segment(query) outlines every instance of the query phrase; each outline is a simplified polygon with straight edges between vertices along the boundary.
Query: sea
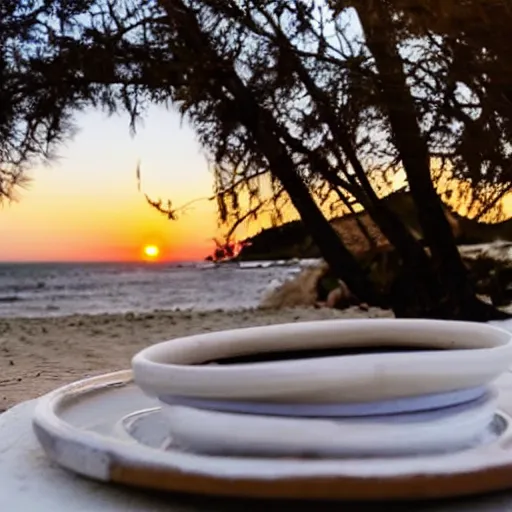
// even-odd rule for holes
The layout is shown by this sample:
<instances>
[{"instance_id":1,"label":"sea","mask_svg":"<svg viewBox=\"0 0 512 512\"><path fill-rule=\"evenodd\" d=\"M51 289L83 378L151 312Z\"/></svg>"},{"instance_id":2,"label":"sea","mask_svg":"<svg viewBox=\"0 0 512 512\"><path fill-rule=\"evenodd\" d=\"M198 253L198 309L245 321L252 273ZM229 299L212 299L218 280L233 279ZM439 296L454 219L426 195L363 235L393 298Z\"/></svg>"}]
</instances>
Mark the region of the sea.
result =
<instances>
[{"instance_id":1,"label":"sea","mask_svg":"<svg viewBox=\"0 0 512 512\"><path fill-rule=\"evenodd\" d=\"M235 310L257 307L264 295L297 273L306 266L313 264L314 260L235 262L218 264L207 262L169 263L0 263L0 317L27 317L60 316L78 314L124 313L131 312L137 313L167 310L186 310L209 311L219 309Z\"/></svg>"}]
</instances>

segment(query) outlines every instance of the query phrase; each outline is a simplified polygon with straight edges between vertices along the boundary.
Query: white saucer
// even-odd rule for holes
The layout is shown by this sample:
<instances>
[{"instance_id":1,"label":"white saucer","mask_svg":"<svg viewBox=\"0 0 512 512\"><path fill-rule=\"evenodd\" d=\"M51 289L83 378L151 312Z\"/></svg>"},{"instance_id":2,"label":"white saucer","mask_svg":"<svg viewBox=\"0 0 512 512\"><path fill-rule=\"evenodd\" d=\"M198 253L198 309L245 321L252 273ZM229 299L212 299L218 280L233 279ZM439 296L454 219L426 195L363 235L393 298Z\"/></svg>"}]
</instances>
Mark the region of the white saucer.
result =
<instances>
[{"instance_id":1,"label":"white saucer","mask_svg":"<svg viewBox=\"0 0 512 512\"><path fill-rule=\"evenodd\" d=\"M34 415L34 429L48 456L65 468L94 479L156 489L228 496L333 499L364 499L428 498L463 495L512 487L512 418L512 374L503 375L497 382L499 413L494 419L499 428L490 431L488 437L470 448L452 453L389 458L307 459L210 456L184 452L174 447L167 434L168 428L155 401L142 393L131 381L131 372L126 371L81 381L55 391L40 400Z\"/></svg>"}]
</instances>

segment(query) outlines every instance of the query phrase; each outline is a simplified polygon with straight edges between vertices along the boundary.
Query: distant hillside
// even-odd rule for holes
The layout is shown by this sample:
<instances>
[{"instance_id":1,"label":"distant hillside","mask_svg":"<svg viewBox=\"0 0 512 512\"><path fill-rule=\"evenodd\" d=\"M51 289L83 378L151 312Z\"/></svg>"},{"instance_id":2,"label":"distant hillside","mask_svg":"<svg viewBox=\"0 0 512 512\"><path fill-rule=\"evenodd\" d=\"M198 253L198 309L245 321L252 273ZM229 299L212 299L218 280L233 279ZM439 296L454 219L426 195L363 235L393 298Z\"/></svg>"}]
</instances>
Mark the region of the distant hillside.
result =
<instances>
[{"instance_id":1,"label":"distant hillside","mask_svg":"<svg viewBox=\"0 0 512 512\"><path fill-rule=\"evenodd\" d=\"M320 253L301 221L293 221L277 227L264 229L256 235L248 239L251 244L243 248L237 259L244 261L319 257ZM447 215L459 243L485 243L497 240L512 241L512 219L496 224L489 224L481 223L460 216L450 210L446 209ZM384 247L389 244L377 227L365 212L352 215L348 215L334 219L331 222L348 248L355 253L365 253L370 247L367 240L358 227L358 221L362 223L371 235L378 247ZM391 210L399 216L416 236L422 236L412 199L407 192L400 191L392 194L383 199L389 206Z\"/></svg>"}]
</instances>

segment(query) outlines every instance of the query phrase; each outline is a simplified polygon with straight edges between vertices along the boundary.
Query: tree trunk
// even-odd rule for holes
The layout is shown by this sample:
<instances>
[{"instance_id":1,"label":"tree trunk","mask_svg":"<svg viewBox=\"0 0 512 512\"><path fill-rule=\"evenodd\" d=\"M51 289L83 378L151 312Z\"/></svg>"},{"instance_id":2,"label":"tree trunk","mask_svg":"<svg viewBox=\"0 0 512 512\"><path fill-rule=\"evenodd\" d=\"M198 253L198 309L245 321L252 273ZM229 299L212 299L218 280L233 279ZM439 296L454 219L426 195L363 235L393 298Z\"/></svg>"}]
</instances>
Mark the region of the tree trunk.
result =
<instances>
[{"instance_id":1,"label":"tree trunk","mask_svg":"<svg viewBox=\"0 0 512 512\"><path fill-rule=\"evenodd\" d=\"M437 278L441 300L430 314L437 317L485 321L495 317L502 317L502 313L490 306L479 301L470 283L467 271L460 256L451 227L444 213L441 202L431 180L429 151L421 132L413 99L407 85L401 59L398 50L394 27L388 10L383 2L369 2L364 0L356 3L356 9L366 38L366 42L374 58L379 75L379 84L382 101L387 110L394 138L408 181L426 243L430 247L433 261L433 277ZM417 283L416 276L405 273L403 278L405 282L397 286L397 292L408 296L410 291Z\"/></svg>"},{"instance_id":2,"label":"tree trunk","mask_svg":"<svg viewBox=\"0 0 512 512\"><path fill-rule=\"evenodd\" d=\"M271 171L280 181L290 198L310 234L333 273L347 284L352 292L362 301L377 305L381 303L375 288L354 257L345 246L339 236L313 199L307 187L296 171L292 160L288 155L286 148L279 140L274 119L262 108L255 102L250 92L244 88L240 80L238 86L231 89L235 97L236 106L232 107L239 111L242 122L251 132L269 163Z\"/></svg>"},{"instance_id":3,"label":"tree trunk","mask_svg":"<svg viewBox=\"0 0 512 512\"><path fill-rule=\"evenodd\" d=\"M252 135L259 150L268 162L270 171L280 181L324 258L334 273L348 285L353 293L361 300L373 304L379 304L379 297L367 275L347 248L315 202L303 180L296 172L293 161L278 136L279 128L273 116L258 104L235 70L232 64L219 57L200 27L194 13L180 0L160 0L160 3L167 13L171 22L184 42L198 55L202 55L200 67L202 75L209 74L209 80L203 80L204 87L208 89L212 97L223 103L228 111L237 112L239 121Z\"/></svg>"},{"instance_id":4,"label":"tree trunk","mask_svg":"<svg viewBox=\"0 0 512 512\"><path fill-rule=\"evenodd\" d=\"M312 98L323 121L328 127L335 141L339 144L349 161L361 185L352 184L360 194L356 196L372 219L401 256L404 272L416 281L422 283L422 298L413 294L403 305L409 307L411 314L422 314L422 309L431 310L431 304L439 301L439 287L435 286L432 279L431 262L420 242L417 241L404 224L376 194L369 180L343 124L337 116L328 96L318 87L301 61L290 45L288 40L279 27L274 27L278 34L278 43L285 54L290 66L295 70L299 78ZM322 174L332 184L337 185L338 174L329 173L326 168ZM328 167L328 163L319 161L311 167L320 169Z\"/></svg>"}]
</instances>

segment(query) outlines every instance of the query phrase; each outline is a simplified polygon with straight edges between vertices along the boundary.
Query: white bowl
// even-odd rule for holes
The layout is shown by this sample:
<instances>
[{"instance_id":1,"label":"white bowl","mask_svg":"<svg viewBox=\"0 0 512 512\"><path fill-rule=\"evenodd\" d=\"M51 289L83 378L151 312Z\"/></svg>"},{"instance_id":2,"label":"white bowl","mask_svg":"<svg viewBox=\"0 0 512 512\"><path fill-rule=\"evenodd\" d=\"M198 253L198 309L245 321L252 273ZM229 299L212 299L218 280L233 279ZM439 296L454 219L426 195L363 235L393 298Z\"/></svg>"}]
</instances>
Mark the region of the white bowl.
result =
<instances>
[{"instance_id":1,"label":"white bowl","mask_svg":"<svg viewBox=\"0 0 512 512\"><path fill-rule=\"evenodd\" d=\"M424 395L486 386L512 365L511 333L488 324L449 321L400 319L364 319L323 321L266 326L217 332L180 338L154 345L139 352L132 361L135 382L150 396L168 396L275 403L358 403ZM390 345L419 348L417 352L380 353L227 365L207 365L202 363L243 355L290 350L359 347L385 347ZM439 348L433 352L422 349Z\"/></svg>"},{"instance_id":2,"label":"white bowl","mask_svg":"<svg viewBox=\"0 0 512 512\"><path fill-rule=\"evenodd\" d=\"M387 457L452 452L485 442L490 433L497 406L496 393L492 393L476 401L451 408L419 413L373 418L357 418L339 420L329 419L304 419L228 413L195 409L190 407L162 405L162 409L168 420L171 438L177 446L193 452L214 455L348 457Z\"/></svg>"}]
</instances>

